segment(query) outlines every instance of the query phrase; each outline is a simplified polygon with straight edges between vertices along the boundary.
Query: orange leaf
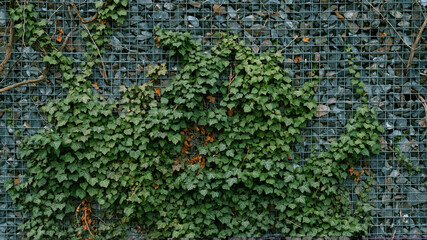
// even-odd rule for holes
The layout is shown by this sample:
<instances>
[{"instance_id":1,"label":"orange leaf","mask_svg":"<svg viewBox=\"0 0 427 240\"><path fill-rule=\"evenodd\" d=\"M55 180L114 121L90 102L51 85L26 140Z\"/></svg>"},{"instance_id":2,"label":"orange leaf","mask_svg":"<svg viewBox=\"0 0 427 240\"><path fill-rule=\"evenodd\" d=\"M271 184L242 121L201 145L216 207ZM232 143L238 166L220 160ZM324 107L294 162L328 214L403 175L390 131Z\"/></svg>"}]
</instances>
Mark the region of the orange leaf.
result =
<instances>
[{"instance_id":1,"label":"orange leaf","mask_svg":"<svg viewBox=\"0 0 427 240\"><path fill-rule=\"evenodd\" d=\"M338 19L344 19L344 16L342 15L337 11L335 11L336 16L337 14Z\"/></svg>"},{"instance_id":2,"label":"orange leaf","mask_svg":"<svg viewBox=\"0 0 427 240\"><path fill-rule=\"evenodd\" d=\"M56 39L56 41L61 42L62 40L61 33L59 33Z\"/></svg>"},{"instance_id":3,"label":"orange leaf","mask_svg":"<svg viewBox=\"0 0 427 240\"><path fill-rule=\"evenodd\" d=\"M97 90L99 90L99 85L98 87L97 83L93 84L90 85L95 88Z\"/></svg>"},{"instance_id":4,"label":"orange leaf","mask_svg":"<svg viewBox=\"0 0 427 240\"><path fill-rule=\"evenodd\" d=\"M307 43L308 42L310 38L308 37L304 37L303 40L303 42Z\"/></svg>"},{"instance_id":5,"label":"orange leaf","mask_svg":"<svg viewBox=\"0 0 427 240\"><path fill-rule=\"evenodd\" d=\"M233 117L234 108L228 109L227 107L227 115L231 117L232 115Z\"/></svg>"},{"instance_id":6,"label":"orange leaf","mask_svg":"<svg viewBox=\"0 0 427 240\"><path fill-rule=\"evenodd\" d=\"M351 168L347 171L349 171L351 177L353 174L354 170L355 169Z\"/></svg>"},{"instance_id":7,"label":"orange leaf","mask_svg":"<svg viewBox=\"0 0 427 240\"><path fill-rule=\"evenodd\" d=\"M301 56L296 56L294 60L295 63L297 63L301 61Z\"/></svg>"},{"instance_id":8,"label":"orange leaf","mask_svg":"<svg viewBox=\"0 0 427 240\"><path fill-rule=\"evenodd\" d=\"M213 7L214 12L218 12L216 13L220 12L220 5L218 4L214 4Z\"/></svg>"},{"instance_id":9,"label":"orange leaf","mask_svg":"<svg viewBox=\"0 0 427 240\"><path fill-rule=\"evenodd\" d=\"M362 172L363 171L359 171L355 173L355 177L356 176L354 180L355 183L358 183L360 179L360 176Z\"/></svg>"},{"instance_id":10,"label":"orange leaf","mask_svg":"<svg viewBox=\"0 0 427 240\"><path fill-rule=\"evenodd\" d=\"M161 87L155 87L154 90L156 94L160 96L161 93L160 88Z\"/></svg>"},{"instance_id":11,"label":"orange leaf","mask_svg":"<svg viewBox=\"0 0 427 240\"><path fill-rule=\"evenodd\" d=\"M156 35L155 40L157 48L161 47L160 46L160 42L157 36Z\"/></svg>"},{"instance_id":12,"label":"orange leaf","mask_svg":"<svg viewBox=\"0 0 427 240\"><path fill-rule=\"evenodd\" d=\"M16 178L13 180L14 184L14 185L18 185L20 182L20 178Z\"/></svg>"},{"instance_id":13,"label":"orange leaf","mask_svg":"<svg viewBox=\"0 0 427 240\"><path fill-rule=\"evenodd\" d=\"M209 102L213 102L211 103L215 102L215 97L214 97L210 95L208 97L207 95L207 100L208 98Z\"/></svg>"},{"instance_id":14,"label":"orange leaf","mask_svg":"<svg viewBox=\"0 0 427 240\"><path fill-rule=\"evenodd\" d=\"M154 188L154 189L158 189L159 187L160 186L156 184Z\"/></svg>"}]
</instances>

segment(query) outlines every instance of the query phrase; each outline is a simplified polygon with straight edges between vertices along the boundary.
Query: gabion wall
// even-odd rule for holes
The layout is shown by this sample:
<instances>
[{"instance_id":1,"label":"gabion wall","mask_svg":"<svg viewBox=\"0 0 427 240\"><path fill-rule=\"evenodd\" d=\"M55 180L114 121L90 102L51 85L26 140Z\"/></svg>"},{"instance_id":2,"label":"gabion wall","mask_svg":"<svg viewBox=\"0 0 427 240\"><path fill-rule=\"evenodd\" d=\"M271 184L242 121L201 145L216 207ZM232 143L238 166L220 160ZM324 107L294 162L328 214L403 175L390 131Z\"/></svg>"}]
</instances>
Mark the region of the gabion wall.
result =
<instances>
[{"instance_id":1,"label":"gabion wall","mask_svg":"<svg viewBox=\"0 0 427 240\"><path fill-rule=\"evenodd\" d=\"M402 239L404 234L413 239L427 237L427 193L426 189L427 129L425 120L427 112L427 30L420 31L427 14L427 0L421 0L235 0L178 0L130 0L127 19L123 25L114 29L104 59L108 81L101 76L102 66L98 66L93 75L93 80L105 96L111 98L121 97L118 91L120 85L130 86L148 81L143 72L143 66L167 63L169 74L164 80L170 80L178 68L178 63L164 51L156 46L153 26L189 32L206 47L214 45L212 35L219 31L237 34L256 53L267 51L272 47L283 47L285 58L284 67L289 69L295 85L313 80L313 71L320 77L316 97L320 111L304 131L304 141L293 148L303 163L313 150L324 151L332 141L344 132L346 122L361 100L350 89L351 85L345 64L346 48L350 48L367 93L368 103L377 106L378 118L387 130L382 137L382 153L369 159L361 158L360 165L355 171L363 170L358 184L350 180L346 183L352 186L352 201L358 200L359 186L367 177L370 170L375 172L374 189L369 195L371 203L375 208L371 213L373 218L370 236L386 236ZM65 92L60 85L62 77L60 70L51 68L46 80L40 83L21 86L0 94L0 239L19 239L24 236L16 228L25 216L15 208L3 187L5 180L11 177L25 179L25 160L18 158L19 146L23 137L33 134L49 124L40 111L40 107L53 99L63 97ZM12 56L0 77L0 88L28 79L39 77L43 70L42 54L39 50L26 46L16 37ZM48 21L47 33L53 37L60 27L66 35L75 27L68 13L69 1L33 1L41 17ZM85 43L80 37L81 25L65 47L65 54L74 59L76 69L84 59ZM0 61L4 58L9 37L7 28L9 23L6 0L0 0ZM407 169L399 164L394 146L399 146L401 152L422 171L411 176ZM96 13L95 0L74 1L85 19ZM411 48L415 53L411 59ZM414 44L419 34L420 40Z\"/></svg>"}]
</instances>

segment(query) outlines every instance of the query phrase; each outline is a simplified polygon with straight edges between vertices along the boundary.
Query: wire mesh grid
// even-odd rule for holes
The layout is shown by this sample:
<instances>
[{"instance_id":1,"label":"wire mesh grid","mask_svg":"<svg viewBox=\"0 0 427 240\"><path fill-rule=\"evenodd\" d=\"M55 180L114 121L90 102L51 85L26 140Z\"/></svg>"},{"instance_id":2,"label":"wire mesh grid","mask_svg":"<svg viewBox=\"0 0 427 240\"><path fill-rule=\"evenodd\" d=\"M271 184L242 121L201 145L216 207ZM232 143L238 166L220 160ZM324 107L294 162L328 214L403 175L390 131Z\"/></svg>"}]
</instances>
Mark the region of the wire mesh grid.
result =
<instances>
[{"instance_id":1,"label":"wire mesh grid","mask_svg":"<svg viewBox=\"0 0 427 240\"><path fill-rule=\"evenodd\" d=\"M427 79L427 31L419 32L427 12L426 0L351 0L345 1L311 0L240 0L176 1L136 0L129 2L127 19L124 24L114 26L103 57L106 70L105 75L101 66L95 66L92 82L99 87L99 92L106 98L120 98L118 88L122 85L130 86L148 81L143 70L149 65L166 63L169 73L156 84L163 88L173 77L179 69L178 61L156 45L153 26L172 30L189 32L207 49L215 44L214 32L227 32L238 35L256 53L282 48L285 58L284 67L289 69L294 85L298 86L318 75L319 81L315 97L323 112L313 119L303 131L303 142L294 146L294 157L298 157L303 164L313 151L325 151L331 142L345 132L345 125L355 109L362 103L360 97L353 91L348 72L346 47L351 49L351 56L358 67L369 104L377 107L378 119L387 130L382 137L382 149L380 155L360 159L360 170L367 169L375 173L374 188L369 194L369 198L375 209L370 213L373 219L369 234L373 236L382 235L392 236L409 235L415 237L427 234L427 194L426 189L427 129L420 121L426 117ZM3 187L4 181L12 176L15 182L25 178L25 161L18 156L20 142L23 137L34 134L38 129L50 126L40 110L41 106L54 99L63 97L67 91L61 88L62 75L59 69L51 68L45 81L35 84L23 85L0 94L0 135L1 139L0 160L1 177L0 194L0 239L19 239L24 236L16 227L26 216L15 208ZM28 1L35 5L40 18L48 20L46 33L54 39L60 27L66 35L74 28L76 29L63 53L75 60L74 67L78 69L80 61L84 61L85 43L79 36L83 28L69 14L69 1ZM16 36L12 56L0 77L0 88L28 79L40 76L44 66L40 49L34 49L26 45ZM2 0L0 4L0 59L4 58L9 35L8 30L9 18L7 12L8 1ZM396 145L413 164L421 169L420 173L410 175L407 169L399 164L396 154ZM96 13L95 1L74 1L85 19ZM351 201L357 201L359 185L369 177L368 172L362 173L359 184L348 180L352 190ZM414 50L412 64L407 68L412 46ZM418 34L422 34L418 44L414 45ZM129 236L138 236L133 228Z\"/></svg>"}]
</instances>

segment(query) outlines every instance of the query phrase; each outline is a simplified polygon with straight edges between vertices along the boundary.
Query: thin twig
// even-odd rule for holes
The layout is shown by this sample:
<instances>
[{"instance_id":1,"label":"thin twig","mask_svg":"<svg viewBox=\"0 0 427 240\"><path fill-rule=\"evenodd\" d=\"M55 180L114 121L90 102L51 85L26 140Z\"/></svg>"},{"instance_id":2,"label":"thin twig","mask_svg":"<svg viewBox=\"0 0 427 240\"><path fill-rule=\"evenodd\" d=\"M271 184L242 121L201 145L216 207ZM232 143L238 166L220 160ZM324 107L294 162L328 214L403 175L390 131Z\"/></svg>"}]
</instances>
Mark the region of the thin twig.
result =
<instances>
[{"instance_id":1,"label":"thin twig","mask_svg":"<svg viewBox=\"0 0 427 240\"><path fill-rule=\"evenodd\" d=\"M398 32L395 28L390 22L387 18L385 18L383 14L376 8L367 0L364 0L383 18L390 26L391 26L394 31L399 37L402 41L407 47L411 48L412 47L408 44L406 42Z\"/></svg>"},{"instance_id":2,"label":"thin twig","mask_svg":"<svg viewBox=\"0 0 427 240\"><path fill-rule=\"evenodd\" d=\"M4 75L3 79L0 82L1 84L6 78L7 80L8 75L14 68L17 63L21 61L24 55L22 53L21 56L10 66Z\"/></svg>"},{"instance_id":3,"label":"thin twig","mask_svg":"<svg viewBox=\"0 0 427 240\"><path fill-rule=\"evenodd\" d=\"M292 220L284 219L287 221L300 228L303 228L301 226L291 221Z\"/></svg>"},{"instance_id":4,"label":"thin twig","mask_svg":"<svg viewBox=\"0 0 427 240\"><path fill-rule=\"evenodd\" d=\"M293 39L293 40L290 41L287 45L288 46L286 46L282 49L280 50L282 51L289 47L291 44L293 42L297 39L299 34L296 34Z\"/></svg>"},{"instance_id":5,"label":"thin twig","mask_svg":"<svg viewBox=\"0 0 427 240\"><path fill-rule=\"evenodd\" d=\"M107 73L106 69L102 55L98 46L94 40L92 35L89 29L85 23L85 22L81 16L80 15L76 6L72 1L71 4L73 7L76 13L80 19L81 22L86 31L87 31L90 38L95 47L96 47L98 55L99 55L103 69L104 74L102 74L105 80L107 80L107 76L106 78Z\"/></svg>"},{"instance_id":6,"label":"thin twig","mask_svg":"<svg viewBox=\"0 0 427 240\"><path fill-rule=\"evenodd\" d=\"M422 33L424 30L427 24L427 19L425 16L424 21L416 38L416 39L411 48L411 52L410 55L406 68L409 68L410 64L411 65L415 52L415 50L421 37Z\"/></svg>"},{"instance_id":7,"label":"thin twig","mask_svg":"<svg viewBox=\"0 0 427 240\"><path fill-rule=\"evenodd\" d=\"M103 76L106 81L107 79L107 74L106 69L102 55L98 46L94 40L91 33L90 32L86 24L83 23L84 28L85 28L88 33L91 40L95 46L97 50L97 52L100 58L102 66L103 66L103 72L104 72Z\"/></svg>"},{"instance_id":8,"label":"thin twig","mask_svg":"<svg viewBox=\"0 0 427 240\"><path fill-rule=\"evenodd\" d=\"M110 43L106 43L109 45L113 47L120 48L127 50L127 51L139 54L141 54L140 52L133 50L130 49L120 45L115 45Z\"/></svg>"},{"instance_id":9,"label":"thin twig","mask_svg":"<svg viewBox=\"0 0 427 240\"><path fill-rule=\"evenodd\" d=\"M420 120L420 126L426 126L427 124L427 104L425 100L416 90L412 89L410 90L415 93L416 93L422 104L424 108L425 113L425 117L424 118Z\"/></svg>"},{"instance_id":10,"label":"thin twig","mask_svg":"<svg viewBox=\"0 0 427 240\"><path fill-rule=\"evenodd\" d=\"M6 65L11 56L11 54L13 47L13 43L14 33L13 29L14 23L12 19L10 22L10 30L9 39L6 51L6 54L4 59L0 65L0 73L4 72L3 71L4 66Z\"/></svg>"},{"instance_id":11,"label":"thin twig","mask_svg":"<svg viewBox=\"0 0 427 240\"><path fill-rule=\"evenodd\" d=\"M101 222L105 224L105 221L93 213L92 214L92 215L99 219Z\"/></svg>"},{"instance_id":12,"label":"thin twig","mask_svg":"<svg viewBox=\"0 0 427 240\"><path fill-rule=\"evenodd\" d=\"M248 146L247 149L248 147L247 152L244 158L243 159L241 164L240 167L241 168L245 160L248 155L250 147L249 148L249 144Z\"/></svg>"},{"instance_id":13,"label":"thin twig","mask_svg":"<svg viewBox=\"0 0 427 240\"><path fill-rule=\"evenodd\" d=\"M50 38L51 40L56 33L57 21L57 20L55 20L54 28L54 32Z\"/></svg>"},{"instance_id":14,"label":"thin twig","mask_svg":"<svg viewBox=\"0 0 427 240\"><path fill-rule=\"evenodd\" d=\"M61 8L65 5L63 4L57 8L50 16L47 21L48 22L49 22L53 15L57 13L59 10Z\"/></svg>"}]
</instances>

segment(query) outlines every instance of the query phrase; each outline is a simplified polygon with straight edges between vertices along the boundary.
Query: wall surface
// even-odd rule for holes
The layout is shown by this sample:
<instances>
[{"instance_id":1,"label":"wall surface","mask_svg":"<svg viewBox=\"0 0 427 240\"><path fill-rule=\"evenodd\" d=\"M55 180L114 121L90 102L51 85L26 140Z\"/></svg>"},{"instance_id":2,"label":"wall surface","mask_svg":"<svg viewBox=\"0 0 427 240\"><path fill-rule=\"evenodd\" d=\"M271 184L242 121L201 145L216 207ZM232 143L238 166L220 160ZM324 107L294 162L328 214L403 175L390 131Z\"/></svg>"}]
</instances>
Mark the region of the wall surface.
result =
<instances>
[{"instance_id":1,"label":"wall surface","mask_svg":"<svg viewBox=\"0 0 427 240\"><path fill-rule=\"evenodd\" d=\"M124 85L128 87L149 81L142 70L146 65L167 63L168 73L160 83L163 88L178 70L178 63L163 50L157 47L153 27L157 26L176 31L190 32L205 48L215 44L213 36L214 32L227 32L238 35L256 53L268 51L273 48L282 48L285 58L284 67L289 69L295 86L313 80L312 71L317 72L319 83L315 97L319 106L317 115L303 131L304 141L293 148L302 165L313 149L321 152L328 148L331 142L345 131L344 127L355 108L360 105L361 99L350 90L349 69L345 66L346 50L350 48L363 82L368 103L377 107L378 119L386 130L382 137L381 153L368 159L361 157L359 168L354 171L362 170L360 182L348 181L352 188L352 200L356 201L358 197L358 186L366 180L369 170L375 172L374 189L368 196L375 209L371 213L373 220L369 235L412 235L416 236L427 235L427 193L426 189L427 159L427 129L426 125L427 103L427 30L420 31L427 14L427 2L423 0L357 0L339 1L317 0L240 0L173 1L133 0L129 2L127 18L123 24L115 27L103 59L106 70L106 79L102 76L103 66L95 66L93 81L102 95L109 98L120 98L119 86ZM20 158L18 154L22 137L32 135L39 129L49 127L47 120L39 108L51 100L62 97L67 93L61 88L62 75L59 69L51 68L45 80L39 83L25 85L0 93L0 239L19 239L22 233L17 230L17 225L25 216L16 209L2 186L7 178L25 178L25 160ZM67 35L75 27L76 31L63 53L75 60L74 67L79 68L79 62L84 61L85 43L80 37L81 26L76 26L69 15L67 1L33 1L40 16L48 21L47 33L56 39L59 28ZM11 57L0 76L0 88L41 75L44 67L41 51L25 45L15 35L15 42ZM9 37L7 1L0 0L0 60L4 59ZM395 145L416 166L420 167L421 172L411 175L397 160ZM74 1L85 19L96 13L95 0L81 1Z\"/></svg>"}]
</instances>

